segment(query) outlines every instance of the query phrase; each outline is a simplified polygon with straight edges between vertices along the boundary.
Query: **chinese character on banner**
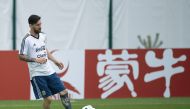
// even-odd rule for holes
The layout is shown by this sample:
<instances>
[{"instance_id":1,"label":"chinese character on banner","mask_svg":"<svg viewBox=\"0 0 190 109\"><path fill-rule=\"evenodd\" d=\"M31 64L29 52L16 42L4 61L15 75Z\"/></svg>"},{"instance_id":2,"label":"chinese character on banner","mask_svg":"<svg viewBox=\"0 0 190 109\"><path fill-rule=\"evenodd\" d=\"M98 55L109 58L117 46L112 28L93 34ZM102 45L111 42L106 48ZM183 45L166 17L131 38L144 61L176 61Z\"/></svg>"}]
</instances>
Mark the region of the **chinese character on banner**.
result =
<instances>
[{"instance_id":1,"label":"chinese character on banner","mask_svg":"<svg viewBox=\"0 0 190 109\"><path fill-rule=\"evenodd\" d=\"M132 73L135 80L138 78L139 74L139 66L138 61L134 60L135 58L136 59L138 57L137 54L129 54L127 50L123 50L121 54L117 55L112 54L112 51L110 50L106 50L105 54L99 54L98 57L97 71L98 75L102 78L100 78L98 87L104 91L101 95L101 98L106 98L113 93L119 90L120 89L126 84L130 92L132 97L136 97L137 95L137 94L134 89L134 86L130 78L129 79L129 74ZM129 67L129 65L132 69L130 71ZM132 60L131 60L129 59L134 59Z\"/></svg>"},{"instance_id":2,"label":"chinese character on banner","mask_svg":"<svg viewBox=\"0 0 190 109\"><path fill-rule=\"evenodd\" d=\"M145 57L146 62L148 66L153 67L159 67L163 66L164 68L163 70L152 72L145 74L144 81L146 82L150 82L157 79L161 78L165 78L165 84L166 88L163 95L165 97L170 97L170 85L171 77L176 74L183 73L184 71L184 67L181 66L175 67L172 66L180 61L185 61L187 57L185 56L187 55L183 55L177 58L175 58L173 57L173 53L172 49L166 49L165 51L164 49L163 58L161 59L157 58L155 54L156 53L152 51L148 51Z\"/></svg>"}]
</instances>

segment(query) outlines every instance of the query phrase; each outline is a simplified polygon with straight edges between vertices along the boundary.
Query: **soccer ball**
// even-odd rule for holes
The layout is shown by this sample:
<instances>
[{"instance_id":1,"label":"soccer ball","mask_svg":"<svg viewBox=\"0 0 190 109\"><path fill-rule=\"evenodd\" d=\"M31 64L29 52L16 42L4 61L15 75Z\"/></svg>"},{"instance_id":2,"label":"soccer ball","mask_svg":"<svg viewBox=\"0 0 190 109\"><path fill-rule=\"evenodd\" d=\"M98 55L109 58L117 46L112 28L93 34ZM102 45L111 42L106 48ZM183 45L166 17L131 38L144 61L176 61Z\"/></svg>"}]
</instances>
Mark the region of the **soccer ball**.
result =
<instances>
[{"instance_id":1,"label":"soccer ball","mask_svg":"<svg viewBox=\"0 0 190 109\"><path fill-rule=\"evenodd\" d=\"M88 105L86 106L85 106L81 109L96 109L91 106L93 105Z\"/></svg>"}]
</instances>

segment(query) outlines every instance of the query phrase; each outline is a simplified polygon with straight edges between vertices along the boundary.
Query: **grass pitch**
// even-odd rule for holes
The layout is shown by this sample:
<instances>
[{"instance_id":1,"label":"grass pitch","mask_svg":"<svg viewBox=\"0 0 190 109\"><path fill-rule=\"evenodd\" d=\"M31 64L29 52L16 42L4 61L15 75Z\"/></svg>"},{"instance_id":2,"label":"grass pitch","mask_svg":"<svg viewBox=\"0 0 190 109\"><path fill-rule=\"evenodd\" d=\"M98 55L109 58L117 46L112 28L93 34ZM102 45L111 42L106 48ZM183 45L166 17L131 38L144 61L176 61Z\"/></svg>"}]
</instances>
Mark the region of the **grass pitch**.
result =
<instances>
[{"instance_id":1,"label":"grass pitch","mask_svg":"<svg viewBox=\"0 0 190 109\"><path fill-rule=\"evenodd\" d=\"M94 108L99 109L190 109L190 98L129 98L127 99L107 99L103 100L99 99L94 99L76 100L72 100L72 105L73 109L82 109L83 106L91 104ZM0 109L42 109L42 101L40 100L34 100L30 101L0 101ZM53 101L51 107L51 109L64 109L62 106L60 101Z\"/></svg>"}]
</instances>

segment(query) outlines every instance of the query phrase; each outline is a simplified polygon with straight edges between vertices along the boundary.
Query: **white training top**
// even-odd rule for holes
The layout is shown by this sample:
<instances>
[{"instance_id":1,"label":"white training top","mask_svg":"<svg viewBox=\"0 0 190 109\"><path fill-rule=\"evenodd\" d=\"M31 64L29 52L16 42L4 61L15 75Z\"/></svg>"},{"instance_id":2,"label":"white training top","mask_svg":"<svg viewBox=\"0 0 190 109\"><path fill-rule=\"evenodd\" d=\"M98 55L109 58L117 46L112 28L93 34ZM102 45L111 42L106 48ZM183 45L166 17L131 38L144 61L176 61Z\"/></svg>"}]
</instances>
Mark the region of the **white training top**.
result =
<instances>
[{"instance_id":1,"label":"white training top","mask_svg":"<svg viewBox=\"0 0 190 109\"><path fill-rule=\"evenodd\" d=\"M29 57L30 58L38 58L43 57L47 59L48 60L47 52L46 47L46 34L42 33L39 33L39 37L37 38L28 33L27 33L25 37L23 38L20 51L19 50L19 54L23 54ZM30 79L32 79L32 77L37 76L45 76L50 75L54 73L55 73L55 72L51 65L49 61L45 62L47 63L42 64L35 62L27 62L28 64L30 75Z\"/></svg>"}]
</instances>

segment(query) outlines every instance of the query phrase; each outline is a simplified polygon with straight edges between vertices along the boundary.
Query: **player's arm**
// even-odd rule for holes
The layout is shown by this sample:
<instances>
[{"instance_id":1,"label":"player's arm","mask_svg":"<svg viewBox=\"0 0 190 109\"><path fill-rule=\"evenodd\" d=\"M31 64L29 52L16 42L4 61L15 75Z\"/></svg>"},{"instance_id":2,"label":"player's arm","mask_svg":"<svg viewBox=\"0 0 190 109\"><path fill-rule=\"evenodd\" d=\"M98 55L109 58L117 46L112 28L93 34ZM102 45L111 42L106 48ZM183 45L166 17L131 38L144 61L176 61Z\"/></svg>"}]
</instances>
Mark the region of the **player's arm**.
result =
<instances>
[{"instance_id":1,"label":"player's arm","mask_svg":"<svg viewBox=\"0 0 190 109\"><path fill-rule=\"evenodd\" d=\"M42 64L46 62L47 60L44 58L31 58L26 55L23 54L19 54L19 59L26 62L36 62Z\"/></svg>"},{"instance_id":2,"label":"player's arm","mask_svg":"<svg viewBox=\"0 0 190 109\"><path fill-rule=\"evenodd\" d=\"M47 49L48 59L52 61L54 64L58 66L60 70L64 68L62 67L64 67L62 62L60 62L54 58L54 57L48 50L47 48L46 51Z\"/></svg>"},{"instance_id":3,"label":"player's arm","mask_svg":"<svg viewBox=\"0 0 190 109\"><path fill-rule=\"evenodd\" d=\"M30 58L27 56L23 54L19 54L19 59L23 61L30 62L35 62L35 58Z\"/></svg>"}]
</instances>

